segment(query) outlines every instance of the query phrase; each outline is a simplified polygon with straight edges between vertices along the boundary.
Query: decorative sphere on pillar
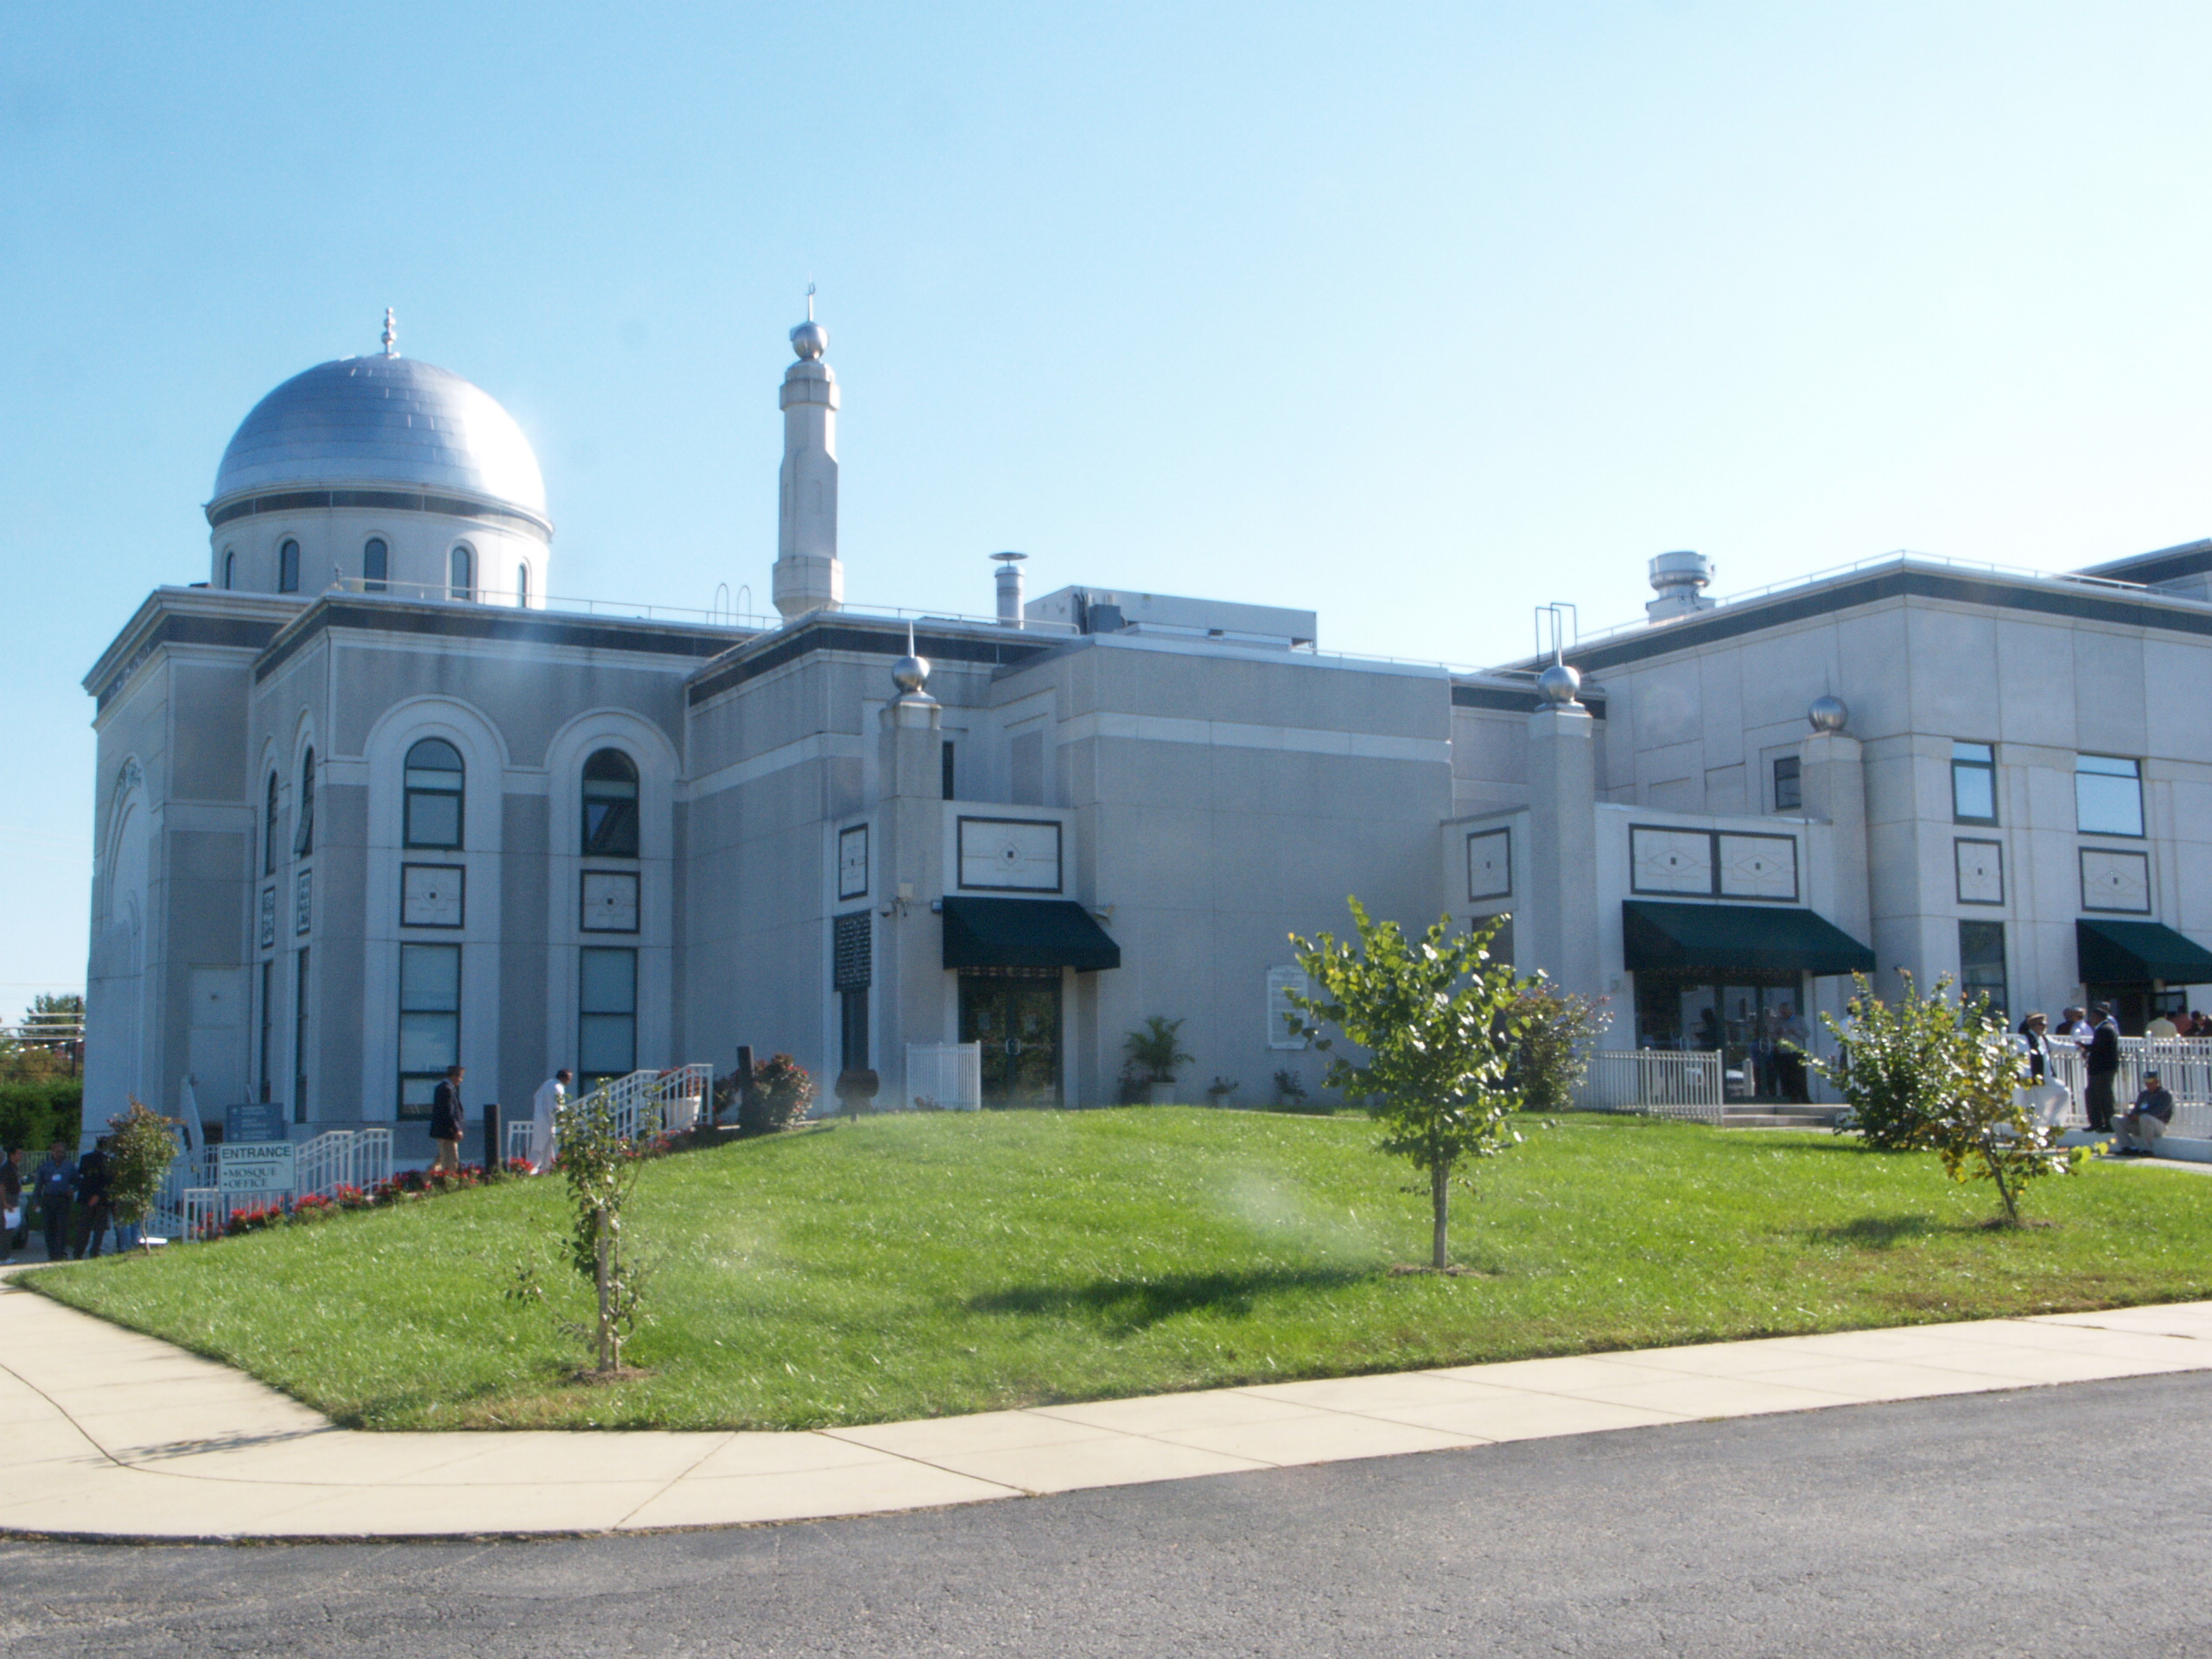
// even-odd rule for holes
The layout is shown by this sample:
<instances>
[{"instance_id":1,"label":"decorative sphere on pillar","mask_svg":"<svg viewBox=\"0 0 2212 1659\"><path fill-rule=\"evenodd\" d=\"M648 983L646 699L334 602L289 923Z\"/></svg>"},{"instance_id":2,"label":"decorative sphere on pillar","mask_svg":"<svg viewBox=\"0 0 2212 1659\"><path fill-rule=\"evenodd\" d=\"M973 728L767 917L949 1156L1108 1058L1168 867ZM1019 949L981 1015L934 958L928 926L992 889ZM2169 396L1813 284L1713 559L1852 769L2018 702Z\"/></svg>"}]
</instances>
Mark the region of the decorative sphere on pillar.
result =
<instances>
[{"instance_id":1,"label":"decorative sphere on pillar","mask_svg":"<svg viewBox=\"0 0 2212 1659\"><path fill-rule=\"evenodd\" d=\"M826 352L828 336L826 328L810 318L791 330L789 338L798 359L811 361L820 359Z\"/></svg>"},{"instance_id":2,"label":"decorative sphere on pillar","mask_svg":"<svg viewBox=\"0 0 2212 1659\"><path fill-rule=\"evenodd\" d=\"M892 667L892 677L902 694L906 696L919 696L924 694L931 670L929 661L916 655L906 655L897 660Z\"/></svg>"},{"instance_id":3,"label":"decorative sphere on pillar","mask_svg":"<svg viewBox=\"0 0 2212 1659\"><path fill-rule=\"evenodd\" d=\"M1808 719L1812 728L1817 732L1832 734L1842 732L1847 723L1849 713L1847 703L1836 697L1825 695L1813 701L1808 709Z\"/></svg>"},{"instance_id":4,"label":"decorative sphere on pillar","mask_svg":"<svg viewBox=\"0 0 2212 1659\"><path fill-rule=\"evenodd\" d=\"M1561 662L1547 668L1537 677L1537 688L1540 697L1548 704L1557 707L1571 705L1576 702L1581 679L1579 671Z\"/></svg>"}]
</instances>

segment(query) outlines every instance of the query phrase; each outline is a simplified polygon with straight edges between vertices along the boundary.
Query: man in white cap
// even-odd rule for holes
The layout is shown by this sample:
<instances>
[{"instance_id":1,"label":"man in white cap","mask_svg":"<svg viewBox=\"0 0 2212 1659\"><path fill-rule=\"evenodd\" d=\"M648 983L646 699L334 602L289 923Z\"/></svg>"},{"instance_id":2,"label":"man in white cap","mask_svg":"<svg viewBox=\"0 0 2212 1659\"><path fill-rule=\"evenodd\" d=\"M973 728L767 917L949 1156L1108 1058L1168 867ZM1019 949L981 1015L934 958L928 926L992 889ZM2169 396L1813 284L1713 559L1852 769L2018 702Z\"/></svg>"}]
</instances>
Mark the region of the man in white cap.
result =
<instances>
[{"instance_id":1,"label":"man in white cap","mask_svg":"<svg viewBox=\"0 0 2212 1659\"><path fill-rule=\"evenodd\" d=\"M534 1096L529 1161L532 1173L543 1173L552 1166L556 1152L555 1141L556 1114L565 1102L567 1087L571 1080L571 1072L563 1067L541 1086Z\"/></svg>"}]
</instances>

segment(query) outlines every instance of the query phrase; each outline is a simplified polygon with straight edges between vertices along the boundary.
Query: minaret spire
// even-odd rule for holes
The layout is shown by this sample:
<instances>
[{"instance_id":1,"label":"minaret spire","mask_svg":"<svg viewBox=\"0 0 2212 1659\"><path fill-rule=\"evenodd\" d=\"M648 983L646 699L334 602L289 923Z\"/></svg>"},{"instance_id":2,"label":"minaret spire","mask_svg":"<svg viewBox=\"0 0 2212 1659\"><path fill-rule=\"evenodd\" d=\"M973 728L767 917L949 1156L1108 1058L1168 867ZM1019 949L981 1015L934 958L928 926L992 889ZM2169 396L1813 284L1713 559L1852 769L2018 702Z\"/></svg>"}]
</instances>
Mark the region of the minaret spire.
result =
<instances>
[{"instance_id":1,"label":"minaret spire","mask_svg":"<svg viewBox=\"0 0 2212 1659\"><path fill-rule=\"evenodd\" d=\"M388 306L385 309L382 340L385 356L397 357L395 315L393 308Z\"/></svg>"},{"instance_id":2,"label":"minaret spire","mask_svg":"<svg viewBox=\"0 0 2212 1659\"><path fill-rule=\"evenodd\" d=\"M842 575L837 550L838 464L836 449L836 420L840 397L835 375L824 359L828 332L814 317L815 283L807 284L807 321L791 330L790 338L797 359L785 372L779 403L785 416L785 445L779 480L779 528L778 556L773 569L772 594L778 610L787 620L842 607Z\"/></svg>"}]
</instances>

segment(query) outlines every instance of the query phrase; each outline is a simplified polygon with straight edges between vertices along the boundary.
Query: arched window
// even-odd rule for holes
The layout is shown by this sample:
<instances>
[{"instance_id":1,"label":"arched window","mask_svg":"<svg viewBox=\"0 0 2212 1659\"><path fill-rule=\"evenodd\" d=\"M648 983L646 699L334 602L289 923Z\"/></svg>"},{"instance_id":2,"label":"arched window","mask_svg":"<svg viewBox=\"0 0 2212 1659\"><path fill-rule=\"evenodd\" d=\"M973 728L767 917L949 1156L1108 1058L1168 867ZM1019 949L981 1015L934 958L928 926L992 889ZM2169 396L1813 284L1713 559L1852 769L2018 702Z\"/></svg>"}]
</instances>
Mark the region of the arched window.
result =
<instances>
[{"instance_id":1,"label":"arched window","mask_svg":"<svg viewBox=\"0 0 2212 1659\"><path fill-rule=\"evenodd\" d=\"M464 544L457 544L451 550L450 560L449 597L454 600L469 601L474 599L474 562L472 550Z\"/></svg>"},{"instance_id":2,"label":"arched window","mask_svg":"<svg viewBox=\"0 0 2212 1659\"><path fill-rule=\"evenodd\" d=\"M527 608L529 604L530 570L527 563L518 566L517 577L517 604L518 607Z\"/></svg>"},{"instance_id":3,"label":"arched window","mask_svg":"<svg viewBox=\"0 0 2212 1659\"><path fill-rule=\"evenodd\" d=\"M314 844L315 785L315 755L311 747L303 758L298 797L297 827L295 842L295 856L303 858L312 854Z\"/></svg>"},{"instance_id":4,"label":"arched window","mask_svg":"<svg viewBox=\"0 0 2212 1659\"><path fill-rule=\"evenodd\" d=\"M279 817L279 780L277 773L273 771L268 775L265 802L264 874L268 875L275 874L276 859L277 830Z\"/></svg>"},{"instance_id":5,"label":"arched window","mask_svg":"<svg viewBox=\"0 0 2212 1659\"><path fill-rule=\"evenodd\" d=\"M389 552L386 542L381 538L372 538L365 544L363 562L364 592L380 593L387 590Z\"/></svg>"},{"instance_id":6,"label":"arched window","mask_svg":"<svg viewBox=\"0 0 2212 1659\"><path fill-rule=\"evenodd\" d=\"M623 751L609 748L594 752L586 762L582 774L582 850L585 855L636 858L639 853L639 774L634 763Z\"/></svg>"},{"instance_id":7,"label":"arched window","mask_svg":"<svg viewBox=\"0 0 2212 1659\"><path fill-rule=\"evenodd\" d=\"M414 744L408 752L404 762L403 840L405 847L459 849L462 844L464 766L455 747L442 739L427 738Z\"/></svg>"},{"instance_id":8,"label":"arched window","mask_svg":"<svg viewBox=\"0 0 2212 1659\"><path fill-rule=\"evenodd\" d=\"M235 587L237 556L235 550L226 550L224 556L221 585L225 590L232 590Z\"/></svg>"},{"instance_id":9,"label":"arched window","mask_svg":"<svg viewBox=\"0 0 2212 1659\"><path fill-rule=\"evenodd\" d=\"M297 593L300 586L300 545L296 540L287 538L282 543L279 551L279 591L284 593Z\"/></svg>"}]
</instances>

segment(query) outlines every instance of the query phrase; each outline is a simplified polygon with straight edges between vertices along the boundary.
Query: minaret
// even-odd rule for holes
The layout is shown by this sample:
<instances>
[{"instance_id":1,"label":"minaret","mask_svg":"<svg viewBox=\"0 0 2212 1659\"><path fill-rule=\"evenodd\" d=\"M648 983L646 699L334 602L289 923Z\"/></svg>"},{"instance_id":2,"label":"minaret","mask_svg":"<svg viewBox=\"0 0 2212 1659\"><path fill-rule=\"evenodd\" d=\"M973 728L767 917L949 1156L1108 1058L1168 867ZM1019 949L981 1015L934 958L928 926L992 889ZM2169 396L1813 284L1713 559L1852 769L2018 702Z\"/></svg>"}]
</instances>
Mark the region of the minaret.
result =
<instances>
[{"instance_id":1,"label":"minaret","mask_svg":"<svg viewBox=\"0 0 2212 1659\"><path fill-rule=\"evenodd\" d=\"M775 606L786 620L794 620L810 612L842 608L842 572L837 556L838 465L836 452L836 416L839 398L835 374L823 359L828 332L813 318L814 286L808 285L808 320L791 331L790 338L798 359L785 372L779 399L785 417L785 448L780 474L779 554L773 567L772 591Z\"/></svg>"}]
</instances>

